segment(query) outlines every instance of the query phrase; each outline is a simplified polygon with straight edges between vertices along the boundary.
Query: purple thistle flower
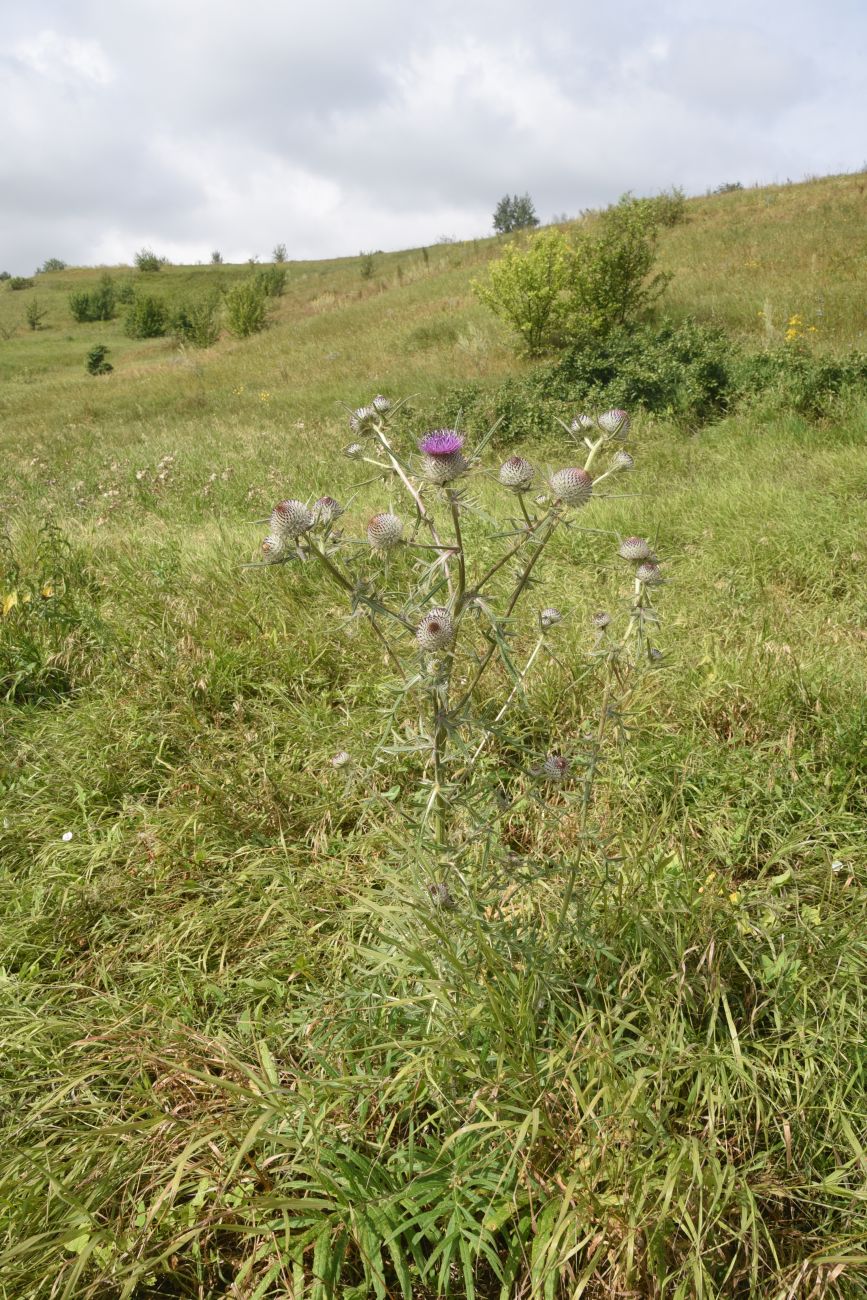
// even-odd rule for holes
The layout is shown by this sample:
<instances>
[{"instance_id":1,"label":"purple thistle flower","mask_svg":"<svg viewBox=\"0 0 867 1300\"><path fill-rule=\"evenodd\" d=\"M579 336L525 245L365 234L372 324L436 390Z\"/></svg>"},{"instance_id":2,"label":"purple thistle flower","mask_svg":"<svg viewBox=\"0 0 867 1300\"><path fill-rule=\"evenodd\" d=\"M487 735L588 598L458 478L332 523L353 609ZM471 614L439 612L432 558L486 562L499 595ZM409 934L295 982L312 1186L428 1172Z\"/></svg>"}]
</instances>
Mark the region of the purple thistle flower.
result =
<instances>
[{"instance_id":1,"label":"purple thistle flower","mask_svg":"<svg viewBox=\"0 0 867 1300\"><path fill-rule=\"evenodd\" d=\"M447 456L453 456L457 453L461 452L464 444L464 437L455 431L447 429L440 429L429 433L419 440L418 445L420 451L426 455L434 457Z\"/></svg>"}]
</instances>

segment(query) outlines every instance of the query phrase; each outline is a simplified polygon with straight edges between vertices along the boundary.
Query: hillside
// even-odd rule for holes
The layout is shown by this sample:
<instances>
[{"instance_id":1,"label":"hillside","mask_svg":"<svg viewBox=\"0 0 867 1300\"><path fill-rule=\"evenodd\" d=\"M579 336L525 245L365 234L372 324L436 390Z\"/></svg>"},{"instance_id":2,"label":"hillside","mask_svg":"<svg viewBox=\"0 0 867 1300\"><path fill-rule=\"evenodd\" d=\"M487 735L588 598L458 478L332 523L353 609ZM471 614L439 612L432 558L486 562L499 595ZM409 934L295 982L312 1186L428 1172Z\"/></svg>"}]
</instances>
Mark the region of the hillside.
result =
<instances>
[{"instance_id":1,"label":"hillside","mask_svg":"<svg viewBox=\"0 0 867 1300\"><path fill-rule=\"evenodd\" d=\"M320 263L292 263L266 332L195 351L166 338L130 340L116 321L75 324L68 293L98 284L102 268L39 274L31 290L0 285L0 610L0 897L0 985L4 1000L1 1300L88 1297L551 1297L862 1297L867 1294L865 1051L867 948L865 613L867 392L850 385L813 416L763 398L702 424L634 411L630 448L637 465L555 537L509 630L516 663L531 655L545 605L566 615L516 711L522 762L503 839L510 855L494 890L478 863L457 873L449 908L436 911L412 856L421 723L396 686L419 659L411 635L395 660L312 563L253 568L274 502L331 495L347 505L346 535L363 540L372 513L409 508L377 472L345 457L349 410L379 393L412 399L393 427L414 451L414 415L469 381L491 388L532 370L469 287L502 246L495 239L392 253ZM690 199L685 223L663 232L659 260L674 276L662 311L722 326L749 350L783 346L791 317L816 328L798 344L808 360L867 350L867 175ZM538 762L558 744L578 746L599 726L601 669L590 614L622 608L624 575L616 543L630 534L652 539L667 577L656 598L663 658L624 707L622 737L605 737L590 810L606 851L584 851L585 826L537 787ZM487 563L497 550L490 521L508 514L495 470L512 450L543 466L570 465L575 448L555 425L543 438L487 447L465 510L464 537ZM249 276L248 265L110 271L175 304ZM506 659L487 676L480 706L493 720L513 686ZM358 571L395 588L418 572L402 555ZM83 358L96 342L110 347L111 375L87 376ZM504 741L484 767L491 783L513 753ZM34 295L47 314L38 332L21 323Z\"/></svg>"}]
</instances>

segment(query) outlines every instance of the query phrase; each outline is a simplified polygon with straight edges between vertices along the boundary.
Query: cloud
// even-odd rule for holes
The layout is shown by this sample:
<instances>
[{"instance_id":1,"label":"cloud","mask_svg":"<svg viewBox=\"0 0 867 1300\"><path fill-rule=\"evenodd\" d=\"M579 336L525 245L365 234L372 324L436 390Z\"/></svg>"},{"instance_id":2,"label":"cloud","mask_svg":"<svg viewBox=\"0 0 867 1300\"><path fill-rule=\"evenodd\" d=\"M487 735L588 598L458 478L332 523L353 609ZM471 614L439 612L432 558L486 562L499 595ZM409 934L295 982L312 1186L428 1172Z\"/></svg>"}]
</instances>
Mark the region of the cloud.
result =
<instances>
[{"instance_id":1,"label":"cloud","mask_svg":"<svg viewBox=\"0 0 867 1300\"><path fill-rule=\"evenodd\" d=\"M762 7L731 0L722 19L717 5L683 0L614 0L604 8L584 0L477 0L470 9L454 0L411 6L395 0L322 0L314 7L275 1L131 0L33 0L11 11L0 51L0 106L7 129L0 161L0 265L25 272L49 255L82 262L125 258L146 242L177 258L206 258L215 246L229 256L265 255L281 239L295 256L327 256L484 233L501 193L529 190L542 217L613 201L624 189L647 193L675 183L694 193L732 176L748 182L860 164L866 122L858 53L867 29L867 15L845 0L830 27L806 0L770 0Z\"/></svg>"}]
</instances>

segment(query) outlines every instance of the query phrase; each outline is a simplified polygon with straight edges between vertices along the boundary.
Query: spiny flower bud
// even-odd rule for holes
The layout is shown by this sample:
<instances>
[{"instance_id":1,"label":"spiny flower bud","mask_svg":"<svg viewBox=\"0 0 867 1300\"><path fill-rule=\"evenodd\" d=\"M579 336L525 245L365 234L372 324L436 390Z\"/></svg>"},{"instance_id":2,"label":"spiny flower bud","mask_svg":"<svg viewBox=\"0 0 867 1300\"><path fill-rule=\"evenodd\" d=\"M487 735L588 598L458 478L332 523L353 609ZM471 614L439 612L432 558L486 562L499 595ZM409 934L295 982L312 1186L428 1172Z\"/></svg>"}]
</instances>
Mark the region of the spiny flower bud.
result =
<instances>
[{"instance_id":1,"label":"spiny flower bud","mask_svg":"<svg viewBox=\"0 0 867 1300\"><path fill-rule=\"evenodd\" d=\"M530 462L518 455L513 455L502 464L499 471L499 483L516 491L525 491L531 486L534 475L534 469Z\"/></svg>"},{"instance_id":2,"label":"spiny flower bud","mask_svg":"<svg viewBox=\"0 0 867 1300\"><path fill-rule=\"evenodd\" d=\"M596 427L596 422L592 417L584 413L580 413L572 421L570 425L570 431L574 433L585 432L592 430Z\"/></svg>"},{"instance_id":3,"label":"spiny flower bud","mask_svg":"<svg viewBox=\"0 0 867 1300\"><path fill-rule=\"evenodd\" d=\"M570 760L562 755L554 754L548 754L542 765L541 772L549 781L564 781L569 773L571 765Z\"/></svg>"},{"instance_id":4,"label":"spiny flower bud","mask_svg":"<svg viewBox=\"0 0 867 1300\"><path fill-rule=\"evenodd\" d=\"M541 628L545 630L557 624L561 621L563 616L559 610L553 607L549 607L542 610L539 615L539 620Z\"/></svg>"},{"instance_id":5,"label":"spiny flower bud","mask_svg":"<svg viewBox=\"0 0 867 1300\"><path fill-rule=\"evenodd\" d=\"M449 611L443 607L435 607L428 612L420 622L416 631L416 639L421 649L426 652L436 652L449 646L454 638L454 625Z\"/></svg>"},{"instance_id":6,"label":"spiny flower bud","mask_svg":"<svg viewBox=\"0 0 867 1300\"><path fill-rule=\"evenodd\" d=\"M269 526L273 534L286 538L295 538L307 531L313 526L314 520L311 513L303 502L295 499L290 499L279 502L272 513Z\"/></svg>"},{"instance_id":7,"label":"spiny flower bud","mask_svg":"<svg viewBox=\"0 0 867 1300\"><path fill-rule=\"evenodd\" d=\"M606 611L598 611L592 615L591 620L593 626L601 630L605 630L610 624L612 620L610 614Z\"/></svg>"},{"instance_id":8,"label":"spiny flower bud","mask_svg":"<svg viewBox=\"0 0 867 1300\"><path fill-rule=\"evenodd\" d=\"M391 403L390 399L382 395L378 395L373 398L371 405L378 414L385 414L391 409Z\"/></svg>"},{"instance_id":9,"label":"spiny flower bud","mask_svg":"<svg viewBox=\"0 0 867 1300\"><path fill-rule=\"evenodd\" d=\"M611 471L628 471L633 469L635 463L633 458L629 453L624 450L619 450L612 459L611 466Z\"/></svg>"},{"instance_id":10,"label":"spiny flower bud","mask_svg":"<svg viewBox=\"0 0 867 1300\"><path fill-rule=\"evenodd\" d=\"M261 549L264 563L281 563L287 559L289 550L285 537L271 533L265 538L261 545Z\"/></svg>"},{"instance_id":11,"label":"spiny flower bud","mask_svg":"<svg viewBox=\"0 0 867 1300\"><path fill-rule=\"evenodd\" d=\"M657 585L663 581L662 573L659 566L655 561L647 560L638 567L635 575L637 580L647 585Z\"/></svg>"},{"instance_id":12,"label":"spiny flower bud","mask_svg":"<svg viewBox=\"0 0 867 1300\"><path fill-rule=\"evenodd\" d=\"M374 550L389 550L401 541L403 534L403 525L399 517L387 512L374 515L369 522L367 529L367 538L370 545Z\"/></svg>"},{"instance_id":13,"label":"spiny flower bud","mask_svg":"<svg viewBox=\"0 0 867 1300\"><path fill-rule=\"evenodd\" d=\"M333 498L329 496L323 496L314 503L312 510L314 523L327 525L332 523L343 514L344 508Z\"/></svg>"},{"instance_id":14,"label":"spiny flower bud","mask_svg":"<svg viewBox=\"0 0 867 1300\"><path fill-rule=\"evenodd\" d=\"M600 429L611 437L626 438L631 422L628 413L624 410L615 408L605 412L597 417L597 423Z\"/></svg>"},{"instance_id":15,"label":"spiny flower bud","mask_svg":"<svg viewBox=\"0 0 867 1300\"><path fill-rule=\"evenodd\" d=\"M343 454L347 457L353 459L359 458L363 455L364 449L362 445L358 443L352 443L345 448Z\"/></svg>"},{"instance_id":16,"label":"spiny flower bud","mask_svg":"<svg viewBox=\"0 0 867 1300\"><path fill-rule=\"evenodd\" d=\"M348 765L351 761L351 755L348 751L342 750L335 753L330 760L331 766L335 769L340 769Z\"/></svg>"},{"instance_id":17,"label":"spiny flower bud","mask_svg":"<svg viewBox=\"0 0 867 1300\"><path fill-rule=\"evenodd\" d=\"M362 406L351 413L349 420L350 427L353 433L362 434L368 432L378 421L378 414L373 406Z\"/></svg>"},{"instance_id":18,"label":"spiny flower bud","mask_svg":"<svg viewBox=\"0 0 867 1300\"><path fill-rule=\"evenodd\" d=\"M550 480L550 486L554 495L567 505L576 506L584 505L590 499L592 492L592 478L588 472L580 468L564 468L554 473Z\"/></svg>"},{"instance_id":19,"label":"spiny flower bud","mask_svg":"<svg viewBox=\"0 0 867 1300\"><path fill-rule=\"evenodd\" d=\"M451 455L427 455L422 458L422 474L430 482L440 485L450 482L464 473L468 467L468 463L459 450Z\"/></svg>"},{"instance_id":20,"label":"spiny flower bud","mask_svg":"<svg viewBox=\"0 0 867 1300\"><path fill-rule=\"evenodd\" d=\"M632 536L622 540L618 549L618 553L620 557L630 561L641 561L651 557L652 551L648 541L644 538Z\"/></svg>"}]
</instances>

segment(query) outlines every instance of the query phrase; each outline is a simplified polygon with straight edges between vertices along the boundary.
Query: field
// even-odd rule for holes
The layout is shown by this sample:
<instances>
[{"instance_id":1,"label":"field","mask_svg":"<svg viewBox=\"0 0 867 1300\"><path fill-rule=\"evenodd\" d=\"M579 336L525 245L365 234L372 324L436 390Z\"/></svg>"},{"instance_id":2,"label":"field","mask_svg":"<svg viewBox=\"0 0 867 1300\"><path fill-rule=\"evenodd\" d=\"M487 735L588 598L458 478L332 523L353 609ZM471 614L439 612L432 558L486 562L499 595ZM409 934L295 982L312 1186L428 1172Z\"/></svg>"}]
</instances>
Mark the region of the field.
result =
<instances>
[{"instance_id":1,"label":"field","mask_svg":"<svg viewBox=\"0 0 867 1300\"><path fill-rule=\"evenodd\" d=\"M469 380L492 387L530 367L469 288L501 246L486 239L373 257L290 264L267 331L200 351L124 336L121 321L74 324L67 295L99 281L99 269L38 274L31 290L0 285L0 534L0 794L1 992L0 1298L69 1297L513 1297L805 1298L867 1296L867 849L865 657L867 650L867 391L849 387L817 418L768 400L695 424L635 411L628 490L587 506L578 528L559 534L514 631L518 659L534 645L536 609L561 607L556 656L529 679L521 713L527 746L583 735L599 711L589 614L621 598L617 535L652 536L668 579L658 598L664 658L630 706L628 744L606 744L592 811L611 849L604 864L578 850L571 824L530 809L507 819L510 846L537 871L503 883L500 913L463 878L452 911L436 911L407 851L405 821L420 764L405 754L371 760L395 677L378 641L311 564L250 569L275 500L329 494L345 502L351 535L393 500L345 456L349 410L377 393L410 398L401 428ZM811 357L865 349L867 175L690 200L685 222L663 233L659 259L674 274L663 311L721 325L746 348L782 347L789 320L800 316ZM146 287L171 301L246 277L250 267L164 267ZM566 434L554 426L542 441L487 447L489 469L515 449L540 465L570 464ZM482 512L502 512L496 481L479 473L472 490ZM111 375L87 376L83 358L96 342L110 347ZM494 712L511 689L505 673L490 672L484 701ZM555 926L570 869L579 880L566 933ZM23 311L35 295L46 311L42 330L27 330ZM466 532L487 556L489 528L474 514ZM364 777L331 767L337 750L354 754Z\"/></svg>"}]
</instances>

